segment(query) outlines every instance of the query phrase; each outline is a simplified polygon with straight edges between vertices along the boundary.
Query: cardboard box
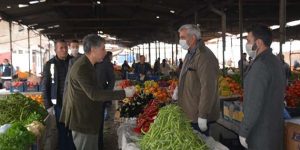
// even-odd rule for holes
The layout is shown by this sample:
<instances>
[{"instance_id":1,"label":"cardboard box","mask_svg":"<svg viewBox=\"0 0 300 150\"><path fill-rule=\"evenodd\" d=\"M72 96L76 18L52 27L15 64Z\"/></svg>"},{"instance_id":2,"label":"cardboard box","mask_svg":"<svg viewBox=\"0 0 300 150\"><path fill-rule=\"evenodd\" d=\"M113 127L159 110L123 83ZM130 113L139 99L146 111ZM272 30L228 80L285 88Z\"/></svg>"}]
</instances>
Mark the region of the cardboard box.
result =
<instances>
[{"instance_id":1,"label":"cardboard box","mask_svg":"<svg viewBox=\"0 0 300 150\"><path fill-rule=\"evenodd\" d=\"M224 119L228 120L229 121L234 121L238 123L240 123L242 120L244 116L242 110L242 106L241 102L237 101L224 101L223 106L223 115Z\"/></svg>"},{"instance_id":2,"label":"cardboard box","mask_svg":"<svg viewBox=\"0 0 300 150\"><path fill-rule=\"evenodd\" d=\"M300 150L300 121L292 121L290 122L286 122L285 125L285 140L286 150Z\"/></svg>"}]
</instances>

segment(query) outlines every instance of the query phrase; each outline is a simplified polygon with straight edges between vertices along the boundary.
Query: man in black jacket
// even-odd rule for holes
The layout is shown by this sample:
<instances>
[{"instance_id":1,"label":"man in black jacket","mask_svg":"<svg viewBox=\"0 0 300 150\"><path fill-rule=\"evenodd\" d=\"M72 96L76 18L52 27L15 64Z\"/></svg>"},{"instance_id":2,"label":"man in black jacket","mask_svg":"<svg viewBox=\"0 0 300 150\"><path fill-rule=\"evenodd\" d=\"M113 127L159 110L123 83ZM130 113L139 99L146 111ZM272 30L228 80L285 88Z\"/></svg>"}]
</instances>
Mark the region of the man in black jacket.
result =
<instances>
[{"instance_id":1,"label":"man in black jacket","mask_svg":"<svg viewBox=\"0 0 300 150\"><path fill-rule=\"evenodd\" d=\"M97 80L98 86L102 89L109 90L113 90L115 83L115 78L113 64L111 63L112 59L112 52L108 51L105 57L101 63L96 63L95 68L97 76ZM109 106L113 103L110 101L108 101L103 103L103 108L102 110L103 118L98 118L101 119L101 122L99 134L99 142L98 144L99 150L103 150L103 134L104 120L109 117L108 114L108 110Z\"/></svg>"},{"instance_id":2,"label":"man in black jacket","mask_svg":"<svg viewBox=\"0 0 300 150\"><path fill-rule=\"evenodd\" d=\"M138 76L140 81L144 81L147 80L147 75L150 74L151 70L152 71L151 65L150 64L145 62L145 57L146 56L142 55L140 57L140 62L136 64L135 69L135 71L134 71L137 76Z\"/></svg>"},{"instance_id":3,"label":"man in black jacket","mask_svg":"<svg viewBox=\"0 0 300 150\"><path fill-rule=\"evenodd\" d=\"M63 40L59 40L55 42L55 50L56 56L48 61L45 65L43 73L42 88L43 96L44 100L44 104L49 113L52 114L54 113L56 118L56 122L58 130L58 142L59 146L58 148L62 150L64 149L69 150L75 149L75 147L72 140L72 137L68 129L66 129L64 124L60 123L59 122L62 106L62 102L63 96L66 77L68 71L69 61L72 58L68 53L67 43Z\"/></svg>"}]
</instances>

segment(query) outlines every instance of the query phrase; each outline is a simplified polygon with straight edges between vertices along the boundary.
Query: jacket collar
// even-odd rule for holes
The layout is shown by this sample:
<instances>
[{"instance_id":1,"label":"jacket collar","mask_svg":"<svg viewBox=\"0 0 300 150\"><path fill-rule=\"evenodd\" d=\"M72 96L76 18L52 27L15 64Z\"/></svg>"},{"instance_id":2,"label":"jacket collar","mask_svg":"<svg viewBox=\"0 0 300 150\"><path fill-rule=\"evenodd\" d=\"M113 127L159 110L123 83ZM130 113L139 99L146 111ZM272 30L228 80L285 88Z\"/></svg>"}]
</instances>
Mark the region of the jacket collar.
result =
<instances>
[{"instance_id":1,"label":"jacket collar","mask_svg":"<svg viewBox=\"0 0 300 150\"><path fill-rule=\"evenodd\" d=\"M93 68L94 68L94 66L90 61L86 55L84 54L82 59L84 59L84 62L88 64ZM97 64L97 63L96 62L96 64Z\"/></svg>"},{"instance_id":2,"label":"jacket collar","mask_svg":"<svg viewBox=\"0 0 300 150\"><path fill-rule=\"evenodd\" d=\"M248 73L251 69L253 64L262 57L266 55L272 54L272 50L273 49L269 48L268 49L261 53L257 56L255 58L251 63L247 69L244 75L244 79L246 77Z\"/></svg>"},{"instance_id":3,"label":"jacket collar","mask_svg":"<svg viewBox=\"0 0 300 150\"><path fill-rule=\"evenodd\" d=\"M196 46L188 51L189 54L194 55L196 53L197 49L202 49L200 48L204 46L204 43L201 39L197 41Z\"/></svg>"},{"instance_id":4,"label":"jacket collar","mask_svg":"<svg viewBox=\"0 0 300 150\"><path fill-rule=\"evenodd\" d=\"M72 56L68 55L67 55L66 59L64 61L68 61L72 58L74 58ZM57 61L62 61L64 60L59 59L57 56L57 55L53 58Z\"/></svg>"},{"instance_id":5,"label":"jacket collar","mask_svg":"<svg viewBox=\"0 0 300 150\"><path fill-rule=\"evenodd\" d=\"M254 62L260 58L271 53L272 53L272 49L270 48L269 48L268 49L256 56L253 62Z\"/></svg>"}]
</instances>

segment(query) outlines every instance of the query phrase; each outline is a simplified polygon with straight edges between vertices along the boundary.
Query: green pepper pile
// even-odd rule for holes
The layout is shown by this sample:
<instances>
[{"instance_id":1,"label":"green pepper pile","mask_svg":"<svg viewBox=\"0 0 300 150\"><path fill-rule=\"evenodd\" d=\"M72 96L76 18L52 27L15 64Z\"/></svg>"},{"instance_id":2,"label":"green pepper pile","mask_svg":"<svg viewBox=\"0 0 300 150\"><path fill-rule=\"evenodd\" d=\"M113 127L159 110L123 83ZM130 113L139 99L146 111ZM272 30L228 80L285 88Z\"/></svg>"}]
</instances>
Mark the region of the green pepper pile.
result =
<instances>
[{"instance_id":1,"label":"green pepper pile","mask_svg":"<svg viewBox=\"0 0 300 150\"><path fill-rule=\"evenodd\" d=\"M208 148L202 140L194 133L190 123L183 114L182 110L177 106L172 104L164 107L160 109L157 117L150 127L150 130L144 135L139 143L142 150L188 150L186 149L193 150L207 150Z\"/></svg>"}]
</instances>

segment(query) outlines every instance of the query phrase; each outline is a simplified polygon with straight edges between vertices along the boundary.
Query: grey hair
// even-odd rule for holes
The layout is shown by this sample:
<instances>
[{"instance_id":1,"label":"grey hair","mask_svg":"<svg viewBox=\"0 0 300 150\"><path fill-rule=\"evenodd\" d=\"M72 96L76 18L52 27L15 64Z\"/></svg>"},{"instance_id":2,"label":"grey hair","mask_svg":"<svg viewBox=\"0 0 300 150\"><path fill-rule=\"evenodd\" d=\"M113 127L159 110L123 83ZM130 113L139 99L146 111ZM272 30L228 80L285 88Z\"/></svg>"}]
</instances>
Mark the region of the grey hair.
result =
<instances>
[{"instance_id":1,"label":"grey hair","mask_svg":"<svg viewBox=\"0 0 300 150\"><path fill-rule=\"evenodd\" d=\"M96 47L100 47L103 44L105 44L105 39L101 37L96 34L90 34L86 35L83 39L83 46L84 52L85 54L90 53L91 49Z\"/></svg>"},{"instance_id":2,"label":"grey hair","mask_svg":"<svg viewBox=\"0 0 300 150\"><path fill-rule=\"evenodd\" d=\"M188 33L190 36L195 35L195 36L197 40L201 39L201 34L200 29L197 25L191 24L184 24L186 25L182 25L179 29L178 32L182 31L182 30L186 29Z\"/></svg>"}]
</instances>

